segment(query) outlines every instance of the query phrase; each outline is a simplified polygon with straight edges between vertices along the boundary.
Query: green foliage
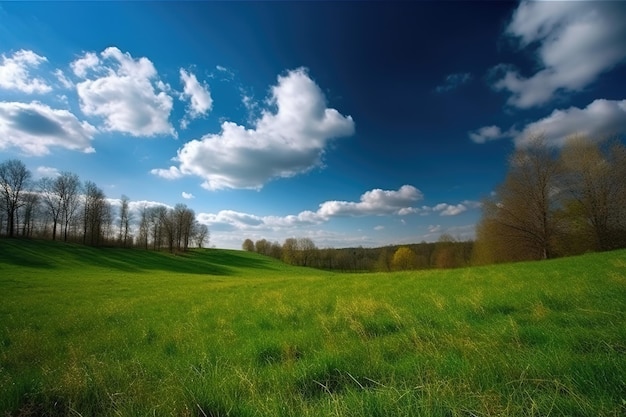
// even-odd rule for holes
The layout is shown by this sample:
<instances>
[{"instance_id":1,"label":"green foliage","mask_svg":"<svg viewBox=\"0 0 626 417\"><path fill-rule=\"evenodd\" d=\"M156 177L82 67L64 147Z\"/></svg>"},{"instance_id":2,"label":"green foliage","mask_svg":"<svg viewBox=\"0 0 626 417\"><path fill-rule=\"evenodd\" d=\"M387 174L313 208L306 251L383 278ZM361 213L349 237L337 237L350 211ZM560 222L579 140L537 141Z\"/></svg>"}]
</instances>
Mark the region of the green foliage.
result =
<instances>
[{"instance_id":1,"label":"green foliage","mask_svg":"<svg viewBox=\"0 0 626 417\"><path fill-rule=\"evenodd\" d=\"M245 251L192 250L184 255L114 248L98 249L55 242L0 239L0 415L186 415L209 416L486 416L575 415L616 416L626 413L626 252L620 251L532 263L523 263L465 269L364 274L338 274L286 265L273 259Z\"/></svg>"}]
</instances>

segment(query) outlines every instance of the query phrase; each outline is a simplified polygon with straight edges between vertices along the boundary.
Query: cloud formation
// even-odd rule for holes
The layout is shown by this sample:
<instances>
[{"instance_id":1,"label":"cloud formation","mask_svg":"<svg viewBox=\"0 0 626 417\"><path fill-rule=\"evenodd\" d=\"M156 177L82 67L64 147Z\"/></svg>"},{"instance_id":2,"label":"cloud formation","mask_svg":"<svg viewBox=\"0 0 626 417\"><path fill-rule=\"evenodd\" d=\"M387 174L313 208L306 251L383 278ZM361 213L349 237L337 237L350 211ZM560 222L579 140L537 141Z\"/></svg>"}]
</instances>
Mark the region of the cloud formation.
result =
<instances>
[{"instance_id":1,"label":"cloud formation","mask_svg":"<svg viewBox=\"0 0 626 417\"><path fill-rule=\"evenodd\" d=\"M42 63L47 62L47 58L39 55L30 50L23 49L16 52L11 56L1 55L0 72L0 88L10 90L16 90L27 94L40 93L49 93L53 88L47 84L45 80L31 75L31 71L37 69Z\"/></svg>"},{"instance_id":2,"label":"cloud formation","mask_svg":"<svg viewBox=\"0 0 626 417\"><path fill-rule=\"evenodd\" d=\"M549 116L529 124L518 134L514 138L516 146L524 146L533 134L543 134L548 145L559 147L563 145L568 136L581 134L595 141L601 141L618 134L626 134L626 99L621 101L597 99L584 108L573 107L563 110L554 110Z\"/></svg>"},{"instance_id":3,"label":"cloud formation","mask_svg":"<svg viewBox=\"0 0 626 417\"><path fill-rule=\"evenodd\" d=\"M185 116L181 121L181 126L184 130L191 120L208 115L212 108L213 101L208 86L204 83L200 83L195 75L181 68L180 71L180 78L184 88L183 92L181 95L183 99L189 100L189 105Z\"/></svg>"},{"instance_id":4,"label":"cloud formation","mask_svg":"<svg viewBox=\"0 0 626 417\"><path fill-rule=\"evenodd\" d=\"M328 201L321 204L317 212L317 214L325 218L349 216L384 215L397 214L404 215L414 212L413 204L423 198L422 192L410 185L403 185L399 190L395 191L376 189L368 191L361 196L359 202L335 201Z\"/></svg>"},{"instance_id":5,"label":"cloud formation","mask_svg":"<svg viewBox=\"0 0 626 417\"><path fill-rule=\"evenodd\" d=\"M261 216L229 210L222 210L216 214L208 213L201 213L197 216L198 221L220 231L230 230L245 231L279 231L323 224L334 218L343 217L384 216L400 216L412 214L428 215L432 213L438 213L442 216L454 216L473 208L479 207L480 203L468 200L456 205L443 203L432 206L414 207L414 204L423 198L421 191L410 185L405 185L396 190L389 190L373 189L362 194L358 202L340 201L327 201L319 204L317 211L305 210L296 215L276 216ZM383 230L384 226L376 226L375 231Z\"/></svg>"},{"instance_id":6,"label":"cloud formation","mask_svg":"<svg viewBox=\"0 0 626 417\"><path fill-rule=\"evenodd\" d=\"M0 102L0 149L14 147L29 155L39 156L49 154L51 148L58 147L90 153L95 152L90 142L97 132L96 128L85 121L81 121L73 114L66 110L58 109L53 109L47 105L36 102L27 103L11 102Z\"/></svg>"},{"instance_id":7,"label":"cloud formation","mask_svg":"<svg viewBox=\"0 0 626 417\"><path fill-rule=\"evenodd\" d=\"M468 209L465 205L461 203L456 205L453 205L445 203L440 203L433 207L432 210L440 213L440 216L455 216L464 212Z\"/></svg>"},{"instance_id":8,"label":"cloud formation","mask_svg":"<svg viewBox=\"0 0 626 417\"><path fill-rule=\"evenodd\" d=\"M159 80L157 72L151 61L144 57L135 60L129 53L122 53L117 47L109 47L102 52L99 57L90 51L70 64L74 74L82 79L76 86L80 102L80 107L84 114L104 118L104 130L122 132L134 136L177 135L168 120L173 104L173 98L166 93L167 87Z\"/></svg>"},{"instance_id":9,"label":"cloud formation","mask_svg":"<svg viewBox=\"0 0 626 417\"><path fill-rule=\"evenodd\" d=\"M447 92L457 88L464 84L468 83L472 78L471 73L454 73L446 76L444 83L436 87L436 92L441 93Z\"/></svg>"},{"instance_id":10,"label":"cloud formation","mask_svg":"<svg viewBox=\"0 0 626 417\"><path fill-rule=\"evenodd\" d=\"M220 133L206 135L200 139L188 142L179 150L176 158L180 166L167 169L154 169L151 173L167 178L185 175L194 175L204 179L203 187L210 190L229 188L261 189L269 180L295 176L322 164L322 157L329 142L335 138L348 136L354 134L354 122L350 116L343 116L336 110L328 107L323 93L304 68L298 68L278 77L277 84L271 88L269 102L276 110L264 110L259 118L254 121L252 129L230 122L223 122Z\"/></svg>"},{"instance_id":11,"label":"cloud formation","mask_svg":"<svg viewBox=\"0 0 626 417\"><path fill-rule=\"evenodd\" d=\"M493 69L492 76L497 79L492 86L497 90L508 91L511 95L508 100L508 104L520 108L529 108L547 103L559 92L575 92L581 90L594 81L604 72L623 62L626 57L626 9L618 2L567 1L562 2L540 1L522 1L515 11L506 31L506 35L515 40L520 48L534 50L540 69L530 77L522 76L515 68L505 65L500 65Z\"/></svg>"},{"instance_id":12,"label":"cloud formation","mask_svg":"<svg viewBox=\"0 0 626 417\"><path fill-rule=\"evenodd\" d=\"M507 133L502 131L498 126L492 125L483 127L475 131L469 132L469 136L472 141L479 144L483 144L490 141L497 140L502 138L507 137Z\"/></svg>"},{"instance_id":13,"label":"cloud formation","mask_svg":"<svg viewBox=\"0 0 626 417\"><path fill-rule=\"evenodd\" d=\"M550 115L529 124L519 131L514 128L504 132L497 126L488 126L469 133L470 139L477 143L481 144L487 141L502 138L508 138L513 139L517 147L524 146L533 135L543 135L548 145L555 147L559 147L563 145L568 137L574 135L582 135L596 141L601 141L613 136L626 133L626 100L615 100L597 99L584 108L574 107L554 110Z\"/></svg>"}]
</instances>

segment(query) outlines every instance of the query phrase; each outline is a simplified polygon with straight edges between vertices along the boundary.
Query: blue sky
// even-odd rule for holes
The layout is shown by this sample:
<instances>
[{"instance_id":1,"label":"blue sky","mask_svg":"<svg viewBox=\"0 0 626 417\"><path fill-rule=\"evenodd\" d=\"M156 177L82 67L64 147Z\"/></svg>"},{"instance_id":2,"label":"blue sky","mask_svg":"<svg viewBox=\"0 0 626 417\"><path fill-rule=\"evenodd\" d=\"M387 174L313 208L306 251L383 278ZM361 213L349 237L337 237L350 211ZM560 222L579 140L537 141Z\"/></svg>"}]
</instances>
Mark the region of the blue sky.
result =
<instances>
[{"instance_id":1,"label":"blue sky","mask_svg":"<svg viewBox=\"0 0 626 417\"><path fill-rule=\"evenodd\" d=\"M211 230L211 246L238 249L245 238L281 241L288 237L310 237L319 247L371 246L436 240L444 232L462 239L473 238L481 201L504 179L507 155L533 133L541 133L557 148L569 134L584 133L597 140L626 132L626 2L218 2L36 2L0 2L0 159L20 158L37 178L68 170L99 185L115 205L123 194L130 198L133 206L186 203Z\"/></svg>"}]
</instances>

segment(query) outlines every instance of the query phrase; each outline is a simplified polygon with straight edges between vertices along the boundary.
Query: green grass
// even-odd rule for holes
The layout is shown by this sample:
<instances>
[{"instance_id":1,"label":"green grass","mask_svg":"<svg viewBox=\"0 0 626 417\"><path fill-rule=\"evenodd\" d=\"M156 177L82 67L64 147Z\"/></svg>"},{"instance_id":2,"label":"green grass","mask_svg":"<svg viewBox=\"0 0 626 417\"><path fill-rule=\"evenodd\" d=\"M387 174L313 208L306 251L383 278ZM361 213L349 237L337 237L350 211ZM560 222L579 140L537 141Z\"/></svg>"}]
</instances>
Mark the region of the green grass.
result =
<instances>
[{"instance_id":1,"label":"green grass","mask_svg":"<svg viewBox=\"0 0 626 417\"><path fill-rule=\"evenodd\" d=\"M135 250L101 249L39 241L0 240L0 416L98 416L155 416L626 416L626 251L621 251L548 261L455 270L368 274L339 274L294 267L251 253L220 250L196 250L181 256Z\"/></svg>"}]
</instances>

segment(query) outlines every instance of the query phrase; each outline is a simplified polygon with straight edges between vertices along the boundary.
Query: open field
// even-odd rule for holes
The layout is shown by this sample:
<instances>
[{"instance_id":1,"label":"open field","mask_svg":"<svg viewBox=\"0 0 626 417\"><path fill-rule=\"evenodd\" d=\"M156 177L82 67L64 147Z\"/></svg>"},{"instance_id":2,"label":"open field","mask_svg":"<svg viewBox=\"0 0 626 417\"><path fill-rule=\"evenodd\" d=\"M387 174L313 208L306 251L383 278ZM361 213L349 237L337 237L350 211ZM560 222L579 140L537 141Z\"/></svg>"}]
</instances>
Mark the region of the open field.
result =
<instances>
[{"instance_id":1,"label":"open field","mask_svg":"<svg viewBox=\"0 0 626 417\"><path fill-rule=\"evenodd\" d=\"M197 250L181 256L135 250L97 249L51 242L0 240L0 416L40 415L309 416L626 416L626 250L550 261L454 270L367 274L339 274L294 267L251 253L220 250Z\"/></svg>"}]
</instances>

